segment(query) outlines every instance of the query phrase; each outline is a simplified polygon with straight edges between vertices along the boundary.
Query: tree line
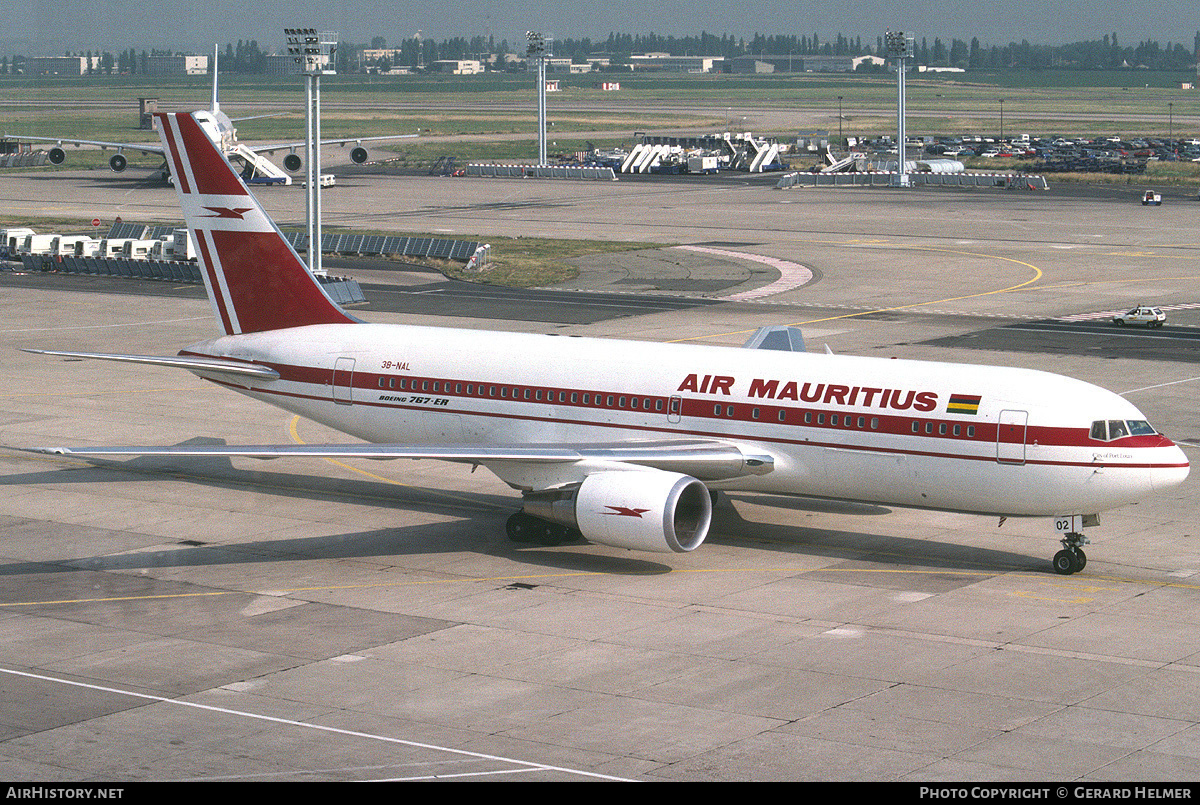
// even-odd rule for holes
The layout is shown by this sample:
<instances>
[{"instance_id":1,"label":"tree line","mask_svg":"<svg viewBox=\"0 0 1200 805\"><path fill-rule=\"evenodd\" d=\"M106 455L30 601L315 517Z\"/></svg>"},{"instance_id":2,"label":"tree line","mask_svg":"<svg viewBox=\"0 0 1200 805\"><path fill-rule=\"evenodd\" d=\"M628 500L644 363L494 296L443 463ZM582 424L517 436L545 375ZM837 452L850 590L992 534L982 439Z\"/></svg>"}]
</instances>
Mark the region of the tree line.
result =
<instances>
[{"instance_id":1,"label":"tree line","mask_svg":"<svg viewBox=\"0 0 1200 805\"><path fill-rule=\"evenodd\" d=\"M914 46L913 58L918 65L956 67L972 70L1019 69L1119 70L1138 69L1181 71L1191 69L1200 59L1200 31L1195 32L1190 48L1181 42L1145 40L1131 46L1120 41L1117 32L1106 33L1099 39L1056 45L1031 44L1027 41L983 45L977 37L969 40L922 37ZM582 64L590 57L607 57L616 69L622 69L632 54L665 53L674 56L734 57L762 55L885 56L883 36L872 42L839 33L831 38L816 33L796 35L755 35L748 40L727 34L716 35L705 32L691 36L665 36L657 34L613 33L604 39L564 38L552 41L552 55ZM365 49L388 50L385 37L375 36L370 43L339 43L335 58L338 72L353 72L397 66L419 69L440 60L485 59L497 70L524 59L524 42L515 48L506 40L495 41L492 37L455 37L439 41L414 37L404 39L391 55L368 60L360 57ZM89 73L145 73L148 56L172 55L171 50L140 50L131 47L118 53L90 51L64 55L98 57ZM220 58L221 72L260 73L265 70L267 54L255 40L227 43ZM25 55L0 56L0 74L24 72Z\"/></svg>"}]
</instances>

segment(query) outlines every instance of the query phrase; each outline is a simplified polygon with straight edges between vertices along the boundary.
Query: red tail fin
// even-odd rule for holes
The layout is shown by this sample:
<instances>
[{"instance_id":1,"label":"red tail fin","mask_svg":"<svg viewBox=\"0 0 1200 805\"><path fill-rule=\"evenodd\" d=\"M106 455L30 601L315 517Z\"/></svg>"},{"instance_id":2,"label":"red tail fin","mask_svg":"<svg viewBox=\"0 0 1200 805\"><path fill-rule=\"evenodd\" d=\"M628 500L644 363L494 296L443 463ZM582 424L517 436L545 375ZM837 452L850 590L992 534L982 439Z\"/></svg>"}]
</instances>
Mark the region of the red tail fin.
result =
<instances>
[{"instance_id":1,"label":"red tail fin","mask_svg":"<svg viewBox=\"0 0 1200 805\"><path fill-rule=\"evenodd\" d=\"M246 333L328 323L352 323L357 322L330 299L267 214L192 115L184 113L158 113L156 117L188 228L196 244L210 300L226 334Z\"/></svg>"}]
</instances>

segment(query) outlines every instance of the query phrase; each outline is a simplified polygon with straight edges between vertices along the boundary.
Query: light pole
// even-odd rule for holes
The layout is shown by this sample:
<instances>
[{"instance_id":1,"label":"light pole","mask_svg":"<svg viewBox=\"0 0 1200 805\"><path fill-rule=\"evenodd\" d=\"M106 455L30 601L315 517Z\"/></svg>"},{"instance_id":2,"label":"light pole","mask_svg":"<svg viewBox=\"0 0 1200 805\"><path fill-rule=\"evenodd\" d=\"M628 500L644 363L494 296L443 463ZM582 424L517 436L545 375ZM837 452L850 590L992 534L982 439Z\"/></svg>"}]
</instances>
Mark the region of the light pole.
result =
<instances>
[{"instance_id":1,"label":"light pole","mask_svg":"<svg viewBox=\"0 0 1200 805\"><path fill-rule=\"evenodd\" d=\"M999 99L1000 119L1000 140L1003 141L1004 135L1004 99Z\"/></svg>"},{"instance_id":2,"label":"light pole","mask_svg":"<svg viewBox=\"0 0 1200 805\"><path fill-rule=\"evenodd\" d=\"M839 132L839 140L841 140L843 135L842 121L843 119L842 110L842 106L843 96L838 96L838 101L839 105L838 110Z\"/></svg>"},{"instance_id":3,"label":"light pole","mask_svg":"<svg viewBox=\"0 0 1200 805\"><path fill-rule=\"evenodd\" d=\"M547 126L546 111L546 59L548 55L547 39L542 34L537 32L527 31L527 58L534 58L537 64L538 88L538 121L539 165L546 165L548 161L546 143L546 130Z\"/></svg>"},{"instance_id":4,"label":"light pole","mask_svg":"<svg viewBox=\"0 0 1200 805\"><path fill-rule=\"evenodd\" d=\"M318 33L314 28L286 28L285 33L288 43L288 52L299 66L306 83L306 151L307 173L306 202L308 265L314 275L323 276L320 183L320 75L335 74L334 59L338 34L330 32Z\"/></svg>"},{"instance_id":5,"label":"light pole","mask_svg":"<svg viewBox=\"0 0 1200 805\"><path fill-rule=\"evenodd\" d=\"M897 70L897 128L898 150L898 168L894 184L900 187L910 186L906 170L906 136L905 121L906 111L905 88L905 59L912 55L912 45L914 38L899 31L895 32L888 30L885 34L885 44L889 55L896 60Z\"/></svg>"},{"instance_id":6,"label":"light pole","mask_svg":"<svg viewBox=\"0 0 1200 805\"><path fill-rule=\"evenodd\" d=\"M1169 114L1169 128L1168 139L1171 140L1173 139L1173 102L1168 102Z\"/></svg>"}]
</instances>

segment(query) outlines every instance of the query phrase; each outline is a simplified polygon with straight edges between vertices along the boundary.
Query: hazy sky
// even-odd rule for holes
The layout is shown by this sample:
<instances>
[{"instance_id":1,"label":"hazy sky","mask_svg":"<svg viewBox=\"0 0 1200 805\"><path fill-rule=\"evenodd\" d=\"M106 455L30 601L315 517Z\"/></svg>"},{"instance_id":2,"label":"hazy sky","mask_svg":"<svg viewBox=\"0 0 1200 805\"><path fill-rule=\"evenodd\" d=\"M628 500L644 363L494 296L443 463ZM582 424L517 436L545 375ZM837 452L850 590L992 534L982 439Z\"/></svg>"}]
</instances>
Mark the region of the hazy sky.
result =
<instances>
[{"instance_id":1,"label":"hazy sky","mask_svg":"<svg viewBox=\"0 0 1200 805\"><path fill-rule=\"evenodd\" d=\"M983 44L1003 44L1024 39L1037 44L1053 44L1099 38L1115 30L1123 44L1146 39L1191 44L1200 21L1184 10L1187 5L1137 0L1131 2L1042 0L1007 5L942 2L915 5L884 0L861 0L857 3L802 3L765 0L761 3L686 3L675 0L610 0L601 4L546 0L537 4L515 0L357 0L350 2L219 0L198 3L173 0L119 4L89 0L0 0L0 54L51 55L67 49L116 51L133 46L209 52L213 44L255 39L267 50L282 48L284 26L310 26L338 32L343 41L364 42L379 34L394 44L420 30L432 39L491 34L515 47L529 28L560 37L604 39L609 32L677 34L728 33L747 38L757 32L833 36L840 33L872 42L888 28L911 31L919 38L979 38Z\"/></svg>"}]
</instances>

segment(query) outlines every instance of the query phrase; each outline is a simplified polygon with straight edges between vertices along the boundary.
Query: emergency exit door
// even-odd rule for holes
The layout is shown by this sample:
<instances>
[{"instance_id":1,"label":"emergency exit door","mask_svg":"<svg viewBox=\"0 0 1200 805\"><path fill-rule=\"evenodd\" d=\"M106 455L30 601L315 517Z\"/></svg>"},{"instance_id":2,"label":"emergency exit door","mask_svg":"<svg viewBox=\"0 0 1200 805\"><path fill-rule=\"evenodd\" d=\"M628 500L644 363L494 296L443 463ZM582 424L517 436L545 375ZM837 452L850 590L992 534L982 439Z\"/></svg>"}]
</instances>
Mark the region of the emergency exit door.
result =
<instances>
[{"instance_id":1,"label":"emergency exit door","mask_svg":"<svg viewBox=\"0 0 1200 805\"><path fill-rule=\"evenodd\" d=\"M1007 464L1024 464L1026 459L1027 412L1019 410L1004 410L1000 412L997 434L997 462Z\"/></svg>"},{"instance_id":2,"label":"emergency exit door","mask_svg":"<svg viewBox=\"0 0 1200 805\"><path fill-rule=\"evenodd\" d=\"M332 378L332 391L334 403L348 405L352 404L353 398L353 379L355 362L353 358L342 357L336 360Z\"/></svg>"}]
</instances>

